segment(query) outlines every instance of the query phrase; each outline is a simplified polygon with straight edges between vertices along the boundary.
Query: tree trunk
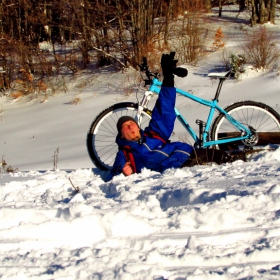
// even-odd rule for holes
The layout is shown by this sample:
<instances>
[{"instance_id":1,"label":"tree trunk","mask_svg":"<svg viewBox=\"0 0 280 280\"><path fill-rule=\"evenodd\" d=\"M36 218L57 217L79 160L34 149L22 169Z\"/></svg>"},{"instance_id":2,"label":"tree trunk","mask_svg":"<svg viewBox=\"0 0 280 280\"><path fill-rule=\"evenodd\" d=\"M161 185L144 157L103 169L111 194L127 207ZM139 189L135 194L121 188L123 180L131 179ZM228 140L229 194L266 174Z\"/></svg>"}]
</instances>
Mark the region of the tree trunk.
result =
<instances>
[{"instance_id":1,"label":"tree trunk","mask_svg":"<svg viewBox=\"0 0 280 280\"><path fill-rule=\"evenodd\" d=\"M170 0L170 5L169 3L168 9L166 13L166 18L164 34L164 47L167 47L168 49L168 37L169 23L171 18L173 6L173 0Z\"/></svg>"},{"instance_id":2,"label":"tree trunk","mask_svg":"<svg viewBox=\"0 0 280 280\"><path fill-rule=\"evenodd\" d=\"M119 24L118 31L118 38L120 46L119 52L120 50L120 52L123 56L125 66L128 67L129 64L131 59L131 55L129 55L129 53L127 43L125 26L124 19L123 15L125 12L121 4L121 0L116 0L116 8L117 12L116 12L118 19L118 26Z\"/></svg>"},{"instance_id":3,"label":"tree trunk","mask_svg":"<svg viewBox=\"0 0 280 280\"><path fill-rule=\"evenodd\" d=\"M270 21L271 23L275 23L275 14L276 0L255 0L253 1L252 2L252 21L253 25L256 23L264 24Z\"/></svg>"},{"instance_id":4,"label":"tree trunk","mask_svg":"<svg viewBox=\"0 0 280 280\"><path fill-rule=\"evenodd\" d=\"M153 35L154 17L154 11L155 1L149 0L125 0L130 14L131 24L131 32L133 48L136 63L140 63L145 52L147 52L146 48L149 42L151 42Z\"/></svg>"},{"instance_id":5,"label":"tree trunk","mask_svg":"<svg viewBox=\"0 0 280 280\"><path fill-rule=\"evenodd\" d=\"M260 0L259 11L259 23L262 24L266 23L268 19L267 4L266 5L265 0Z\"/></svg>"},{"instance_id":6,"label":"tree trunk","mask_svg":"<svg viewBox=\"0 0 280 280\"><path fill-rule=\"evenodd\" d=\"M245 5L246 0L239 0L239 12L241 12L245 9L246 5L246 3Z\"/></svg>"},{"instance_id":7,"label":"tree trunk","mask_svg":"<svg viewBox=\"0 0 280 280\"><path fill-rule=\"evenodd\" d=\"M4 17L3 13L3 9L2 4L3 4L1 0L0 7L0 35L2 38L3 34L3 18L4 20L3 16Z\"/></svg>"},{"instance_id":8,"label":"tree trunk","mask_svg":"<svg viewBox=\"0 0 280 280\"><path fill-rule=\"evenodd\" d=\"M90 57L88 52L90 47L90 36L88 22L87 23L88 16L87 12L88 12L85 6L84 2L80 2L83 4L81 8L80 18L82 26L82 35L81 33L82 40L81 45L81 49L83 60L83 67L86 68L90 62Z\"/></svg>"},{"instance_id":9,"label":"tree trunk","mask_svg":"<svg viewBox=\"0 0 280 280\"><path fill-rule=\"evenodd\" d=\"M270 6L268 14L269 13L268 19L271 23L275 24L275 14L276 4L276 0L270 0Z\"/></svg>"},{"instance_id":10,"label":"tree trunk","mask_svg":"<svg viewBox=\"0 0 280 280\"><path fill-rule=\"evenodd\" d=\"M251 25L253 26L257 23L259 19L258 14L258 6L259 0L252 0L251 3L252 7L251 14Z\"/></svg>"}]
</instances>

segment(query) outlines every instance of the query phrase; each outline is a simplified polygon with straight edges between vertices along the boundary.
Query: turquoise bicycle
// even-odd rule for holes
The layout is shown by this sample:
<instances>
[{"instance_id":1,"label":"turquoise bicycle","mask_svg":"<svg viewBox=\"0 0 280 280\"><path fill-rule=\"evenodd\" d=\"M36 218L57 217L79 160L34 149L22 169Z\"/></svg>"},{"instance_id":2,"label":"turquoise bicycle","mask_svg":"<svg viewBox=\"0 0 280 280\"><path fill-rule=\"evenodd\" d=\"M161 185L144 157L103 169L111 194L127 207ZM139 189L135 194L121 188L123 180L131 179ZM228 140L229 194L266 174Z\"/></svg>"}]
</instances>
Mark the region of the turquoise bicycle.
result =
<instances>
[{"instance_id":1,"label":"turquoise bicycle","mask_svg":"<svg viewBox=\"0 0 280 280\"><path fill-rule=\"evenodd\" d=\"M218 104L219 97L223 83L227 79L231 76L231 71L224 74L214 73L207 76L219 79L218 85L214 99L210 101L196 96L180 89L176 88L177 93L209 108L209 112L207 121L197 120L196 123L199 127L199 131L198 135L179 111L176 107L175 110L177 118L194 141L194 146L198 147L228 150L242 150L255 149L261 146L269 144L280 144L280 115L272 108L266 104L254 101L245 101L237 102L223 109ZM143 78L144 87L150 87L145 93L141 101L137 103L129 102L118 103L111 106L100 113L91 124L87 137L87 148L90 157L95 166L105 171L112 168L118 147L115 141L117 134L116 123L121 116L128 115L134 117L141 128L145 128L148 124L152 113L148 106L149 102L152 97L160 92L161 82L159 79L159 73L154 73L150 71L145 57L140 67L140 71ZM214 117L216 111L218 115Z\"/></svg>"}]
</instances>

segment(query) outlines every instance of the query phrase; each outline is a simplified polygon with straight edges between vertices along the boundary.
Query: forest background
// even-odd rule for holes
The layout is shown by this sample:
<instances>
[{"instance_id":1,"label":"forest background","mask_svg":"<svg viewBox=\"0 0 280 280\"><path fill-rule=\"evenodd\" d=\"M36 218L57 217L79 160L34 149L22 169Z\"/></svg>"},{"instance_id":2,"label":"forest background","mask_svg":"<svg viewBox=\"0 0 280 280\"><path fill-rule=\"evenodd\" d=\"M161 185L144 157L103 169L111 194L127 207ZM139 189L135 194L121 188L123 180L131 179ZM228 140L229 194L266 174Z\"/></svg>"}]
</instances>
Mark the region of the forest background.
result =
<instances>
[{"instance_id":1,"label":"forest background","mask_svg":"<svg viewBox=\"0 0 280 280\"><path fill-rule=\"evenodd\" d=\"M212 18L208 16L214 6L219 7L219 16L222 16L224 5L239 3L239 9L236 18L245 10L248 15L248 23L252 26L269 22L274 24L275 16L275 10L280 1L272 0L242 0L236 1L220 0L214 1L206 0L83 0L1 0L0 8L0 88L6 91L10 89L11 96L15 98L35 92L43 93L48 90L54 92L63 88L63 82L54 81L53 76L73 75L80 70L89 69L93 71L103 65L113 65L117 70L132 67L137 68L143 56L148 57L151 67L160 60L158 56L164 51L175 50L181 63L195 64L204 57L209 50L208 42L213 40L209 35L207 23ZM41 46L43 41L51 44L52 49L45 49ZM214 47L221 47L219 40L217 38ZM262 29L261 34L265 33L265 41L268 35ZM59 51L55 48L59 44Z\"/></svg>"}]
</instances>

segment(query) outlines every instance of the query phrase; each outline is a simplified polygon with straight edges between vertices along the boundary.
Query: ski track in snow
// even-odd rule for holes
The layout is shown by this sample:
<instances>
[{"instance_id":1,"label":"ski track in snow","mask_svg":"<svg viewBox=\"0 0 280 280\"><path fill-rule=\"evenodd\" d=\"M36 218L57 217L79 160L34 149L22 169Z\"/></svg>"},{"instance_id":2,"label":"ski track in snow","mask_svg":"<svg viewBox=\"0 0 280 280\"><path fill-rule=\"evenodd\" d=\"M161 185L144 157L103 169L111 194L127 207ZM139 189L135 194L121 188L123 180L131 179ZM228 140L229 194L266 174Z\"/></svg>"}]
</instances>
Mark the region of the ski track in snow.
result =
<instances>
[{"instance_id":1,"label":"ski track in snow","mask_svg":"<svg viewBox=\"0 0 280 280\"><path fill-rule=\"evenodd\" d=\"M262 153L255 155L247 162L240 161L219 166L198 166L178 170L171 169L162 174L143 169L142 174L135 174L128 177L118 176L106 184L102 179L103 174L87 169L72 171L21 172L11 175L14 179L2 186L0 190L1 201L0 216L0 271L1 279L175 279L246 279L247 275L255 279L279 279L280 249L280 185L279 181L280 167L280 149L273 152ZM69 178L80 191L76 193L70 182Z\"/></svg>"}]
</instances>

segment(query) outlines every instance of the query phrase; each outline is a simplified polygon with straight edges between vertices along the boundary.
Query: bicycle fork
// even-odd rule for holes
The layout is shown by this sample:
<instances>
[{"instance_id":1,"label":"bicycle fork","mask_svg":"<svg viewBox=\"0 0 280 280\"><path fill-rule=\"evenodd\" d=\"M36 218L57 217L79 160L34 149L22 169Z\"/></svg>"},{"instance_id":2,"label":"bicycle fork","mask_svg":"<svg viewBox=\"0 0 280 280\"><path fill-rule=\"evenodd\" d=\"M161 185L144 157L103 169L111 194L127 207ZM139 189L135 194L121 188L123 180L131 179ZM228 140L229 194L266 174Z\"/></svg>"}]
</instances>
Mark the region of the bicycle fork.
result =
<instances>
[{"instance_id":1,"label":"bicycle fork","mask_svg":"<svg viewBox=\"0 0 280 280\"><path fill-rule=\"evenodd\" d=\"M152 91L146 91L141 101L138 105L138 108L136 116L136 120L139 126L141 125L142 119L142 113L144 109L148 107L148 104L150 100L154 94Z\"/></svg>"}]
</instances>

